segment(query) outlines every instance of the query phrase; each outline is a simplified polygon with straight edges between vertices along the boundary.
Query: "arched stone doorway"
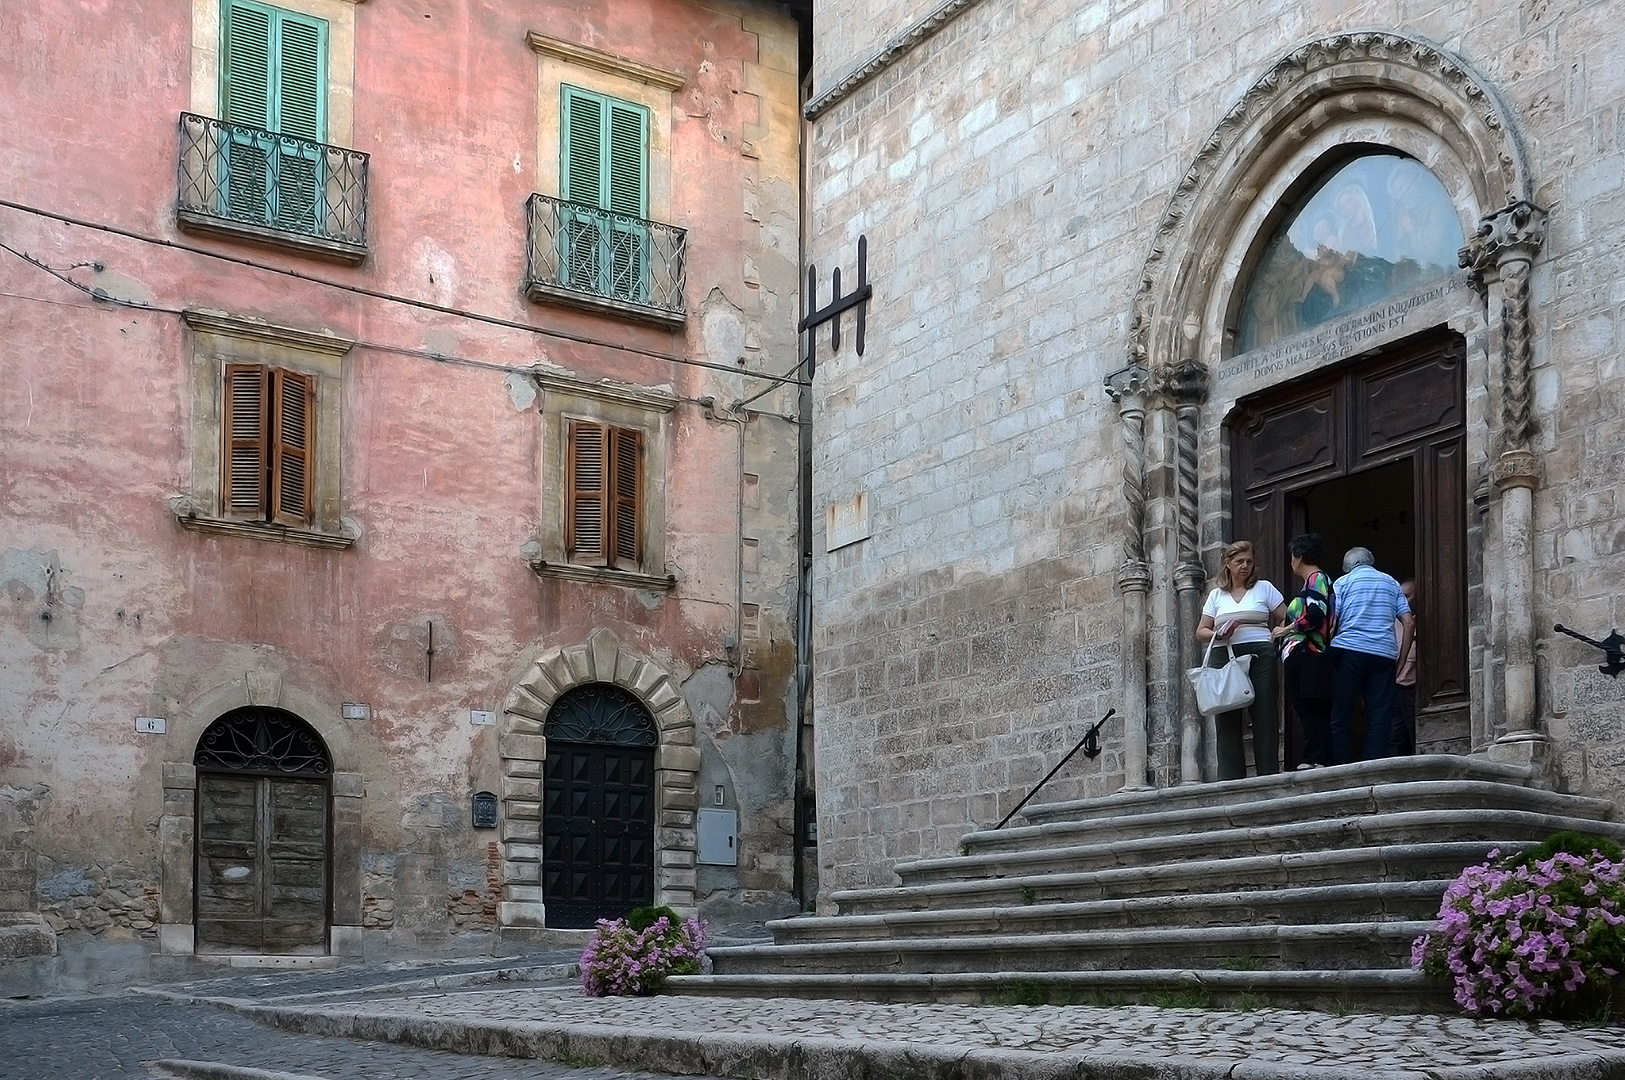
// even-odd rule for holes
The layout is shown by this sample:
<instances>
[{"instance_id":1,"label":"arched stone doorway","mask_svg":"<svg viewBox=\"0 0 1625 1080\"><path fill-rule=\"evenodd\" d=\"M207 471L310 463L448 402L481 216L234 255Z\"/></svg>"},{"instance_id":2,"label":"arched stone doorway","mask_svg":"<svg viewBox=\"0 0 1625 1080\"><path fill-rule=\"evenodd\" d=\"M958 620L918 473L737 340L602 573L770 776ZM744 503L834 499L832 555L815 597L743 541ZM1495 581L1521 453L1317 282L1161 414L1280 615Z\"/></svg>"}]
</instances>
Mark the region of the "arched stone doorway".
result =
<instances>
[{"instance_id":1,"label":"arched stone doorway","mask_svg":"<svg viewBox=\"0 0 1625 1080\"><path fill-rule=\"evenodd\" d=\"M609 683L597 682L575 687L560 697L550 709L544 731L549 744L543 784L542 892L551 927L591 928L599 918L619 918L654 900L654 770L658 731L648 709L628 691Z\"/></svg>"},{"instance_id":2,"label":"arched stone doorway","mask_svg":"<svg viewBox=\"0 0 1625 1080\"><path fill-rule=\"evenodd\" d=\"M208 727L198 741L192 762L197 770L194 921L198 952L326 953L331 909L331 758L321 737L297 715L278 708L250 706L228 711Z\"/></svg>"},{"instance_id":3,"label":"arched stone doorway","mask_svg":"<svg viewBox=\"0 0 1625 1080\"><path fill-rule=\"evenodd\" d=\"M594 747L624 747L613 751L624 762L635 756L648 762L653 820L647 860L640 855L635 865L649 867L652 901L691 914L695 906L697 779L700 763L693 720L678 689L678 676L661 663L622 644L612 632L601 628L579 644L550 649L528 665L505 701L500 751L503 760L502 815L504 898L498 909L503 935L522 940L527 930L591 924L578 904L565 900L572 878L549 881L553 871L566 869L547 854L552 840L590 843L590 827L574 832L552 820L556 793L559 813L572 814L572 787L590 824L593 793L610 787L607 774L592 778ZM616 775L613 783L620 791L645 790L640 767ZM653 723L654 743L622 741L622 734L645 740L644 715ZM590 871L569 852L568 875ZM554 761L551 738L560 738L566 760ZM576 711L596 699L607 711ZM555 705L573 702L555 718ZM558 910L547 900L558 889ZM578 767L588 770L583 777L572 776ZM634 772L640 776L632 786L626 780ZM621 881L621 897L632 895ZM624 816L627 803L615 807ZM608 768L607 756L597 767Z\"/></svg>"},{"instance_id":4,"label":"arched stone doorway","mask_svg":"<svg viewBox=\"0 0 1625 1080\"><path fill-rule=\"evenodd\" d=\"M1181 673L1196 662L1192 643L1203 592L1223 543L1241 534L1249 484L1233 470L1254 467L1233 436L1236 428L1291 403L1270 396L1348 365L1366 364L1372 372L1420 333L1456 335L1467 392L1451 436L1465 464L1450 467L1449 511L1468 522L1461 550L1469 625L1486 627L1468 641L1465 683L1456 700L1471 717L1462 744L1516 755L1513 745L1536 742L1529 532L1532 494L1541 470L1529 448L1530 326L1529 270L1543 236L1544 212L1532 204L1534 182L1510 112L1489 83L1445 49L1404 35L1370 32L1305 42L1266 72L1219 123L1175 189L1151 245L1132 313L1128 365L1106 381L1123 417L1125 556L1120 578L1125 624L1126 773L1131 787L1152 773L1188 782L1213 776L1210 743ZM1237 309L1281 219L1328 168L1365 152L1423 165L1439 183L1467 241L1458 256L1463 269L1347 312L1325 325L1294 326L1286 336L1262 345L1251 339ZM1148 761L1147 732L1161 724L1178 731L1178 761Z\"/></svg>"}]
</instances>

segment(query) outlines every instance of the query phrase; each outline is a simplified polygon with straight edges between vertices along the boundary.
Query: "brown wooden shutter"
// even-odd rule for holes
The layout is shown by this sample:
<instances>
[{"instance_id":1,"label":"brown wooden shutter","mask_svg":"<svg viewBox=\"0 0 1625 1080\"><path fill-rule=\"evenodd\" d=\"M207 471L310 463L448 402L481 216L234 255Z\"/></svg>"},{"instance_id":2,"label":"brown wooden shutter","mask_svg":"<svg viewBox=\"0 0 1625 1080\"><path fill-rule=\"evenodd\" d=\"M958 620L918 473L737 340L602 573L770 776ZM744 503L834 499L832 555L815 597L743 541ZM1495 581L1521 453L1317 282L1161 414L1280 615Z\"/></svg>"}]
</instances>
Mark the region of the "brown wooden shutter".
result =
<instances>
[{"instance_id":1,"label":"brown wooden shutter","mask_svg":"<svg viewBox=\"0 0 1625 1080\"><path fill-rule=\"evenodd\" d=\"M313 496L314 400L314 380L310 375L276 369L271 374L270 520L282 525L303 526L310 524Z\"/></svg>"},{"instance_id":2,"label":"brown wooden shutter","mask_svg":"<svg viewBox=\"0 0 1625 1080\"><path fill-rule=\"evenodd\" d=\"M224 385L224 459L221 503L223 516L262 520L265 514L266 498L266 460L268 417L266 369L262 365L226 364Z\"/></svg>"},{"instance_id":3,"label":"brown wooden shutter","mask_svg":"<svg viewBox=\"0 0 1625 1080\"><path fill-rule=\"evenodd\" d=\"M641 453L642 433L634 429L610 428L612 492L612 512L613 541L611 547L610 565L628 569L637 569L641 560L642 548L641 523Z\"/></svg>"},{"instance_id":4,"label":"brown wooden shutter","mask_svg":"<svg viewBox=\"0 0 1625 1080\"><path fill-rule=\"evenodd\" d=\"M569 561L599 564L605 559L608 449L607 430L603 425L581 421L571 421L569 431L566 476L566 556Z\"/></svg>"}]
</instances>

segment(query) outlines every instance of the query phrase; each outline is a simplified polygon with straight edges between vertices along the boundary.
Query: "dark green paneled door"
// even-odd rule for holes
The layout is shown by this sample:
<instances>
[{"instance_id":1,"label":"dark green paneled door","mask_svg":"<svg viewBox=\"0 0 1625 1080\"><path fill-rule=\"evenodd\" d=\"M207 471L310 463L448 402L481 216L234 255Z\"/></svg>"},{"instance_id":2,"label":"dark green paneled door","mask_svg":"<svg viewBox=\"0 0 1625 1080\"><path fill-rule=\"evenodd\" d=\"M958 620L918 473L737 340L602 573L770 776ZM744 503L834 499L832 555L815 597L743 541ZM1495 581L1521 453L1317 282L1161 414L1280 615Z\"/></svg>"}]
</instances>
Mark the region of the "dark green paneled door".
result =
<instances>
[{"instance_id":1,"label":"dark green paneled door","mask_svg":"<svg viewBox=\"0 0 1625 1080\"><path fill-rule=\"evenodd\" d=\"M591 928L599 918L622 918L635 908L654 902L655 832L654 786L656 727L647 709L627 690L608 684L591 684L568 691L551 709L546 727L548 747L544 776L542 881L547 925L562 928Z\"/></svg>"}]
</instances>

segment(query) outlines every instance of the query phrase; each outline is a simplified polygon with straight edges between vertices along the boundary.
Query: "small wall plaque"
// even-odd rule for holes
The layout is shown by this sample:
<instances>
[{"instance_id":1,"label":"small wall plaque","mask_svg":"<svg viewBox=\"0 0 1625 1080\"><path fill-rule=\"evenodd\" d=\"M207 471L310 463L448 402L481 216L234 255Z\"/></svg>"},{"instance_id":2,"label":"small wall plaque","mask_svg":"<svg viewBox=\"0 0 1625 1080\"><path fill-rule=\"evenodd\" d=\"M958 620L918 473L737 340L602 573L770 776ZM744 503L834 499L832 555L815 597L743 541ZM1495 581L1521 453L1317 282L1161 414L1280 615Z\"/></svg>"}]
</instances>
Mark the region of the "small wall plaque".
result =
<instances>
[{"instance_id":1,"label":"small wall plaque","mask_svg":"<svg viewBox=\"0 0 1625 1080\"><path fill-rule=\"evenodd\" d=\"M496 828L498 823L498 805L497 796L489 791L479 791L472 796L472 824L474 828Z\"/></svg>"},{"instance_id":2,"label":"small wall plaque","mask_svg":"<svg viewBox=\"0 0 1625 1080\"><path fill-rule=\"evenodd\" d=\"M344 720L367 721L371 719L372 711L370 704L347 702L341 705L341 716Z\"/></svg>"},{"instance_id":3,"label":"small wall plaque","mask_svg":"<svg viewBox=\"0 0 1625 1080\"><path fill-rule=\"evenodd\" d=\"M493 711L480 711L474 710L469 712L469 718L471 725L478 726L484 726L493 725L496 721L496 713Z\"/></svg>"},{"instance_id":4,"label":"small wall plaque","mask_svg":"<svg viewBox=\"0 0 1625 1080\"><path fill-rule=\"evenodd\" d=\"M134 724L136 732L151 734L166 734L166 718L158 717L139 716L135 718Z\"/></svg>"}]
</instances>

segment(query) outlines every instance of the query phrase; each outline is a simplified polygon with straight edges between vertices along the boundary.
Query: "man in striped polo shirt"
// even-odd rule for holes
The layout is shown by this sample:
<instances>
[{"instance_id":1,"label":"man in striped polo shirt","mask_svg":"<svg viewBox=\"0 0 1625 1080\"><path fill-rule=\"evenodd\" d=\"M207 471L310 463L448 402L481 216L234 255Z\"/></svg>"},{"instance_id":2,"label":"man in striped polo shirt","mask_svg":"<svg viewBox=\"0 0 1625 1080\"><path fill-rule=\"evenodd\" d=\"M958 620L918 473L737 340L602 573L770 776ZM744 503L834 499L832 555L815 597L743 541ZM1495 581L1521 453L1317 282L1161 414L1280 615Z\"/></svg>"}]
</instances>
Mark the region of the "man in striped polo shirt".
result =
<instances>
[{"instance_id":1,"label":"man in striped polo shirt","mask_svg":"<svg viewBox=\"0 0 1625 1080\"><path fill-rule=\"evenodd\" d=\"M1388 756L1396 697L1395 678L1396 659L1407 650L1415 628L1410 608L1397 580L1375 568L1371 550L1354 546L1344 557L1345 574L1334 583L1338 620L1330 651L1333 662L1333 702L1331 722L1333 764L1339 764ZM1364 700L1366 716L1363 750L1358 756L1351 755L1351 727L1357 698ZM1402 624L1397 642L1394 627L1396 619Z\"/></svg>"}]
</instances>

